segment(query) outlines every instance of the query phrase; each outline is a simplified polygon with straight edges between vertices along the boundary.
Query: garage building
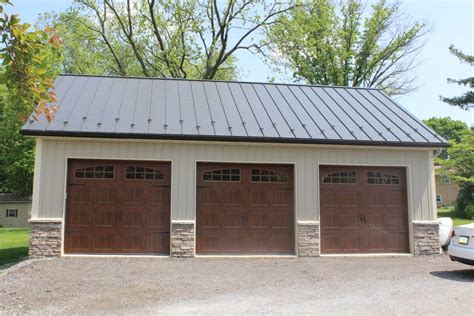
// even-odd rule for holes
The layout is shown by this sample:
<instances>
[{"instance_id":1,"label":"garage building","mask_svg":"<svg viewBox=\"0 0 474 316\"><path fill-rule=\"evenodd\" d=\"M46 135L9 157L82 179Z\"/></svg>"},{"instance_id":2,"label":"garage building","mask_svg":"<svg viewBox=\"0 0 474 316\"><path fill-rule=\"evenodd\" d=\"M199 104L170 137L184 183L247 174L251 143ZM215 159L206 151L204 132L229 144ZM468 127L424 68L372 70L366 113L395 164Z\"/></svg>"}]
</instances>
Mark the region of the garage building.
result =
<instances>
[{"instance_id":1,"label":"garage building","mask_svg":"<svg viewBox=\"0 0 474 316\"><path fill-rule=\"evenodd\" d=\"M388 253L439 254L433 161L436 151L448 143L380 90L365 88L173 79L60 75L56 82L58 110L52 122L29 120L22 129L23 134L36 137L36 155L30 243L30 257L95 254L166 255L182 257L216 255L286 255L311 256L342 254Z\"/></svg>"}]
</instances>

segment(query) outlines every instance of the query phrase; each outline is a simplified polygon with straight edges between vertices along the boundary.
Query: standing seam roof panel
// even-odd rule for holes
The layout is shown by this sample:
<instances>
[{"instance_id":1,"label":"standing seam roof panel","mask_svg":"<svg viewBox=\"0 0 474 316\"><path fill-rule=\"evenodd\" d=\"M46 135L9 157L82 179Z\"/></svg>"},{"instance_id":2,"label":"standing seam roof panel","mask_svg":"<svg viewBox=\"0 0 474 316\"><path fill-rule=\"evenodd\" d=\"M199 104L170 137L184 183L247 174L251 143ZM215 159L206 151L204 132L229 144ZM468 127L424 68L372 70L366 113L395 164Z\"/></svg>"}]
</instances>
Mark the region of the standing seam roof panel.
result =
<instances>
[{"instance_id":1,"label":"standing seam roof panel","mask_svg":"<svg viewBox=\"0 0 474 316\"><path fill-rule=\"evenodd\" d=\"M60 76L54 83L55 88L54 91L56 94L57 104L62 104L62 101L72 85L75 79L75 77ZM33 115L31 115L23 128L30 130L43 130L47 128L49 124L46 119L38 118L39 122L34 119ZM61 108L57 111L62 110Z\"/></svg>"},{"instance_id":2,"label":"standing seam roof panel","mask_svg":"<svg viewBox=\"0 0 474 316\"><path fill-rule=\"evenodd\" d=\"M212 126L213 124L214 130L216 135L221 135L230 136L229 125L228 120L225 113L221 103L217 89L216 85L205 85L201 82L206 97L206 101L208 105L208 108L213 121Z\"/></svg>"},{"instance_id":3,"label":"standing seam roof panel","mask_svg":"<svg viewBox=\"0 0 474 316\"><path fill-rule=\"evenodd\" d=\"M212 115L209 110L209 107L202 83L198 82L191 82L191 90L193 98L197 121L197 126L200 126L198 131L200 135L215 135L215 131L212 123L213 119L212 120Z\"/></svg>"},{"instance_id":4,"label":"standing seam roof panel","mask_svg":"<svg viewBox=\"0 0 474 316\"><path fill-rule=\"evenodd\" d=\"M378 133L378 131L374 129L372 124L368 121L366 117L362 116L359 110L345 99L342 95L338 93L338 90L343 90L338 88L328 89L324 88L325 92L328 93L335 102L336 103L341 105L341 107L344 111L354 122L357 125L358 129L369 137L369 139L379 141L385 141L386 139Z\"/></svg>"},{"instance_id":5,"label":"standing seam roof panel","mask_svg":"<svg viewBox=\"0 0 474 316\"><path fill-rule=\"evenodd\" d=\"M188 81L178 81L178 90L179 102L182 124L182 134L200 134L198 127L197 129L198 124L197 119L196 108L192 92L192 82Z\"/></svg>"},{"instance_id":6,"label":"standing seam roof panel","mask_svg":"<svg viewBox=\"0 0 474 316\"><path fill-rule=\"evenodd\" d=\"M299 123L305 130L311 138L318 138L325 139L326 137L322 134L320 129L315 123L299 101L293 94L287 86L275 86L278 91L285 101L288 108L293 112Z\"/></svg>"},{"instance_id":7,"label":"standing seam roof panel","mask_svg":"<svg viewBox=\"0 0 474 316\"><path fill-rule=\"evenodd\" d=\"M374 96L377 94L381 95L381 99L384 99L388 101L387 107L397 112L401 120L404 116L408 116L414 124L416 131L426 139L432 141L438 141L445 142L446 140L438 135L430 128L425 124L415 117L400 105L396 102L389 98L388 98L386 94L380 91L374 91L373 93L371 92ZM393 106L389 106L390 103Z\"/></svg>"},{"instance_id":8,"label":"standing seam roof panel","mask_svg":"<svg viewBox=\"0 0 474 316\"><path fill-rule=\"evenodd\" d=\"M261 133L267 137L281 137L279 131L262 102L261 97L258 92L255 88L253 84L245 84L239 84L239 85L243 94L249 105L252 113L256 120L260 128Z\"/></svg>"},{"instance_id":9,"label":"standing seam roof panel","mask_svg":"<svg viewBox=\"0 0 474 316\"><path fill-rule=\"evenodd\" d=\"M150 102L152 95L152 85L153 81L149 80L141 80L136 104L133 115L132 122L134 125L132 129L132 133L144 134L148 133L149 128L149 124L148 120L150 116Z\"/></svg>"},{"instance_id":10,"label":"standing seam roof panel","mask_svg":"<svg viewBox=\"0 0 474 316\"><path fill-rule=\"evenodd\" d=\"M165 103L166 99L165 80L153 80L151 101L150 108L150 115L149 119L151 120L149 126L149 134L166 134L165 126L166 124L166 107Z\"/></svg>"},{"instance_id":11,"label":"standing seam roof panel","mask_svg":"<svg viewBox=\"0 0 474 316\"><path fill-rule=\"evenodd\" d=\"M262 122L260 122L254 114L251 108L253 106L244 94L242 88L239 83L228 83L228 86L231 93L234 101L242 119L241 123L247 131L249 136L259 137L266 135L264 131L262 134L261 126Z\"/></svg>"},{"instance_id":12,"label":"standing seam roof panel","mask_svg":"<svg viewBox=\"0 0 474 316\"><path fill-rule=\"evenodd\" d=\"M58 110L53 121L49 124L42 115L37 122L29 120L22 128L24 135L133 138L230 140L242 141L368 145L430 147L444 147L448 145L445 140L378 89L303 85L175 79L62 75L55 81Z\"/></svg>"},{"instance_id":13,"label":"standing seam roof panel","mask_svg":"<svg viewBox=\"0 0 474 316\"><path fill-rule=\"evenodd\" d=\"M53 120L48 124L48 128L56 130L62 130L64 126L64 123L67 119L71 111L73 111L74 107L76 103L80 97L85 86L87 84L88 78L76 78L75 82L77 82L77 89L69 89L67 93L64 97L61 103L62 110L58 111L55 115Z\"/></svg>"},{"instance_id":14,"label":"standing seam roof panel","mask_svg":"<svg viewBox=\"0 0 474 316\"><path fill-rule=\"evenodd\" d=\"M301 87L301 89L306 95L315 105L321 113L323 117L327 119L331 129L338 134L341 139L347 139L356 140L355 136L350 133L350 131L330 109L326 103L319 97L315 90L310 87Z\"/></svg>"},{"instance_id":15,"label":"standing seam roof panel","mask_svg":"<svg viewBox=\"0 0 474 316\"><path fill-rule=\"evenodd\" d=\"M63 126L63 130L67 131L70 130L82 130L83 121L79 120L71 119L77 117L87 117L89 111L92 105L97 98L97 93L101 91L99 88L104 81L99 78L89 78L84 87L81 94L72 109L65 121L69 122Z\"/></svg>"},{"instance_id":16,"label":"standing seam roof panel","mask_svg":"<svg viewBox=\"0 0 474 316\"><path fill-rule=\"evenodd\" d=\"M214 82L215 87L219 97L219 101L223 109L229 124L228 129L230 134L234 136L249 136L249 135L246 129L247 127L242 124L243 121L235 100L234 99L229 86L227 83L219 82Z\"/></svg>"},{"instance_id":17,"label":"standing seam roof panel","mask_svg":"<svg viewBox=\"0 0 474 316\"><path fill-rule=\"evenodd\" d=\"M116 120L118 117L120 107L122 100L123 94L128 81L124 79L120 78L114 78L113 82L110 85L107 98L103 105L100 118L97 121L93 118L88 118L85 123L83 130L86 128L95 128L97 132L105 131L109 132L114 130L117 123ZM98 122L101 125L97 125Z\"/></svg>"},{"instance_id":18,"label":"standing seam roof panel","mask_svg":"<svg viewBox=\"0 0 474 316\"><path fill-rule=\"evenodd\" d=\"M270 121L274 130L278 133L279 137L290 138L296 137L290 130L290 128L286 122L285 119L279 111L277 106L263 85L259 84L252 84L251 87L257 96L260 105L260 109L264 110L260 113L266 114ZM268 136L268 131L265 130L266 136Z\"/></svg>"},{"instance_id":19,"label":"standing seam roof panel","mask_svg":"<svg viewBox=\"0 0 474 316\"><path fill-rule=\"evenodd\" d=\"M410 142L414 139L409 138L390 118L386 116L384 112L380 109L368 99L359 93L357 89L348 89L345 91L352 96L367 108L367 109L373 116L377 117L382 124L386 129L378 131L384 134L382 135L390 134L394 135L400 142Z\"/></svg>"},{"instance_id":20,"label":"standing seam roof panel","mask_svg":"<svg viewBox=\"0 0 474 316\"><path fill-rule=\"evenodd\" d=\"M123 95L121 104L118 116L119 119L116 124L115 131L117 133L131 133L133 129L131 124L135 123L133 121L133 116L134 110L136 106L139 93L140 89L141 80L131 80L126 87Z\"/></svg>"},{"instance_id":21,"label":"standing seam roof panel","mask_svg":"<svg viewBox=\"0 0 474 316\"><path fill-rule=\"evenodd\" d=\"M371 140L365 132L356 124L351 116L347 114L340 104L337 103L326 90L326 88L323 87L313 88L313 90L317 90L323 93L317 93L318 95L328 107L348 130L349 130L350 135L351 133L356 140Z\"/></svg>"},{"instance_id":22,"label":"standing seam roof panel","mask_svg":"<svg viewBox=\"0 0 474 316\"><path fill-rule=\"evenodd\" d=\"M183 134L181 119L181 110L180 101L178 95L178 81L170 81L166 80L165 83L166 96L165 100L166 112L166 134L179 135Z\"/></svg>"},{"instance_id":23,"label":"standing seam roof panel","mask_svg":"<svg viewBox=\"0 0 474 316\"><path fill-rule=\"evenodd\" d=\"M265 86L267 92L270 96L275 104L276 104L279 111L286 122L288 126L294 137L301 138L313 138L308 132L303 125L300 120L287 102L287 101L281 93L277 86L273 85L269 85L268 87ZM296 103L293 107L297 107Z\"/></svg>"},{"instance_id":24,"label":"standing seam roof panel","mask_svg":"<svg viewBox=\"0 0 474 316\"><path fill-rule=\"evenodd\" d=\"M379 136L383 139L387 141L391 141L395 142L400 140L391 132L385 133L381 131L386 131L386 127L380 120L377 115L374 115L368 111L367 107L363 104L347 91L348 89L344 89L340 88L342 89L337 89L337 92L350 104L359 112L361 116L365 118ZM382 132L382 134L379 133Z\"/></svg>"},{"instance_id":25,"label":"standing seam roof panel","mask_svg":"<svg viewBox=\"0 0 474 316\"><path fill-rule=\"evenodd\" d=\"M80 128L81 131L85 131L97 129L100 124L101 126L101 118L103 114L103 110L107 101L109 96L109 92L114 81L106 80L102 80L97 83L97 88L91 101L89 106L87 107L86 112L78 116L81 118L80 123L81 123Z\"/></svg>"},{"instance_id":26,"label":"standing seam roof panel","mask_svg":"<svg viewBox=\"0 0 474 316\"><path fill-rule=\"evenodd\" d=\"M298 101L302 106L311 118L313 122L318 128L323 138L330 139L342 139L337 132L333 130L331 126L327 120L316 106L307 96L300 87L288 86L288 88L292 93L292 94Z\"/></svg>"},{"instance_id":27,"label":"standing seam roof panel","mask_svg":"<svg viewBox=\"0 0 474 316\"><path fill-rule=\"evenodd\" d=\"M386 108L385 104L378 99L373 96L370 92L364 91L357 91L361 94L368 99L370 103L376 104L378 108L382 110L385 115L390 118L392 122L397 122L395 123L404 134L411 139L416 142L422 142L427 140L416 132L413 131L411 127L402 120L399 119L398 116L388 109Z\"/></svg>"}]
</instances>

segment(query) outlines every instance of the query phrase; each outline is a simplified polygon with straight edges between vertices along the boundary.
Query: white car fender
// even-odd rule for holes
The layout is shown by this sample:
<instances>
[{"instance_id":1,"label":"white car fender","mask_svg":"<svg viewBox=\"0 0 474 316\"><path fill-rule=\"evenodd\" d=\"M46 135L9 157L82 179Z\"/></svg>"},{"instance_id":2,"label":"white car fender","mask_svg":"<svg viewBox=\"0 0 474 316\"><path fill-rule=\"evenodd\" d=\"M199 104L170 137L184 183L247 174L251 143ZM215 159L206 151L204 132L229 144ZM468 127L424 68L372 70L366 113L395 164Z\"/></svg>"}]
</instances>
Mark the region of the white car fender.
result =
<instances>
[{"instance_id":1,"label":"white car fender","mask_svg":"<svg viewBox=\"0 0 474 316\"><path fill-rule=\"evenodd\" d=\"M447 217L442 217L444 218L438 218L439 224L439 236L440 246L445 246L449 243L451 235L452 235L453 227L453 221L451 218Z\"/></svg>"}]
</instances>

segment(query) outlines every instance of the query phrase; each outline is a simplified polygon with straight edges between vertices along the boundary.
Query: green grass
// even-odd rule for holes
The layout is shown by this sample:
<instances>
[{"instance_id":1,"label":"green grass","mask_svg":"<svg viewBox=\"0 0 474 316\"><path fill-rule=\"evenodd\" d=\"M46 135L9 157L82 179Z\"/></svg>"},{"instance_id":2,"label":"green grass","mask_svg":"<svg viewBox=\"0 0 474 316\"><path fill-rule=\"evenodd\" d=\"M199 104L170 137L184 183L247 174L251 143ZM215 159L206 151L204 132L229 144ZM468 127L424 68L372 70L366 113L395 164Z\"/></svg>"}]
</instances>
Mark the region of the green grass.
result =
<instances>
[{"instance_id":1,"label":"green grass","mask_svg":"<svg viewBox=\"0 0 474 316\"><path fill-rule=\"evenodd\" d=\"M15 262L20 260L28 254L28 248L29 228L0 228L0 267L5 264Z\"/></svg>"},{"instance_id":2,"label":"green grass","mask_svg":"<svg viewBox=\"0 0 474 316\"><path fill-rule=\"evenodd\" d=\"M438 217L450 217L453 221L453 225L456 226L472 223L474 222L471 220L460 218L455 212L453 207L447 207L445 208L438 208Z\"/></svg>"}]
</instances>

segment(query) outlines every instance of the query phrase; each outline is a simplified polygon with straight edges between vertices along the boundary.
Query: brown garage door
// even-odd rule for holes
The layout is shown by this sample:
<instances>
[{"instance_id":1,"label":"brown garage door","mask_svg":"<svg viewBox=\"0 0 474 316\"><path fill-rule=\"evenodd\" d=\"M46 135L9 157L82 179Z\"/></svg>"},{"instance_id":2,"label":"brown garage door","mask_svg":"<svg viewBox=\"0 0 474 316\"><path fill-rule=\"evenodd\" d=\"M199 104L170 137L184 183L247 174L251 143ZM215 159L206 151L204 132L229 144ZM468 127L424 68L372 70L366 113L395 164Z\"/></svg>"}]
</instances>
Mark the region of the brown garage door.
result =
<instances>
[{"instance_id":1,"label":"brown garage door","mask_svg":"<svg viewBox=\"0 0 474 316\"><path fill-rule=\"evenodd\" d=\"M262 165L199 163L197 170L197 253L202 254L294 254L294 218L293 167L289 165Z\"/></svg>"},{"instance_id":2,"label":"brown garage door","mask_svg":"<svg viewBox=\"0 0 474 316\"><path fill-rule=\"evenodd\" d=\"M325 166L320 168L321 216L320 220L321 228L321 251L326 254L335 253L409 253L408 221L406 178L405 168L383 167L369 167Z\"/></svg>"},{"instance_id":3,"label":"brown garage door","mask_svg":"<svg viewBox=\"0 0 474 316\"><path fill-rule=\"evenodd\" d=\"M91 160L69 160L68 173L65 236L65 253L138 253L169 254L170 217L170 163L161 162Z\"/></svg>"}]
</instances>

